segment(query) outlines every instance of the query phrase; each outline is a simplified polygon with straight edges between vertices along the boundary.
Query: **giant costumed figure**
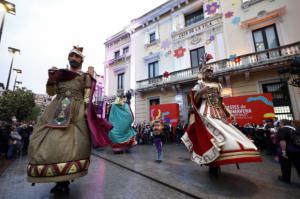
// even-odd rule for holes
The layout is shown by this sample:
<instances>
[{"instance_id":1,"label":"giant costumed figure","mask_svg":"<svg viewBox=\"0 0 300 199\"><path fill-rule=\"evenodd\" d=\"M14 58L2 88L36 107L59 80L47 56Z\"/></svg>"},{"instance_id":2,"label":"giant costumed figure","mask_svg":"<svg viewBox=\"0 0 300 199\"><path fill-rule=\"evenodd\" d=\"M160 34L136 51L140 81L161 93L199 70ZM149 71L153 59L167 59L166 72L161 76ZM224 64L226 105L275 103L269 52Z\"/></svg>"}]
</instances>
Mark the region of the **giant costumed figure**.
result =
<instances>
[{"instance_id":1,"label":"giant costumed figure","mask_svg":"<svg viewBox=\"0 0 300 199\"><path fill-rule=\"evenodd\" d=\"M209 165L209 172L212 174L218 175L220 171L220 165L231 164L236 164L246 162L260 162L261 158L256 147L246 136L230 123L228 121L232 116L225 106L222 99L221 94L222 85L213 80L213 70L210 66L206 65L206 61L212 59L212 55L206 53L202 59L202 67L199 75L197 84L193 88L190 94L192 109L189 118L189 126L183 137L181 139L191 153L191 160L200 165Z\"/></svg>"},{"instance_id":2,"label":"giant costumed figure","mask_svg":"<svg viewBox=\"0 0 300 199\"><path fill-rule=\"evenodd\" d=\"M112 103L111 108L109 114L109 121L113 126L113 127L109 133L109 137L112 143L111 142L112 149L115 153L119 153L128 152L128 150L132 147L137 144L136 139L135 140L136 133L132 127L132 124L134 120L133 114L129 105L128 101L131 101L127 99L127 103L125 102L125 98L123 94L116 98L116 100Z\"/></svg>"},{"instance_id":3,"label":"giant costumed figure","mask_svg":"<svg viewBox=\"0 0 300 199\"><path fill-rule=\"evenodd\" d=\"M28 154L29 165L27 169L28 181L34 183L43 183L56 182L56 186L49 191L54 194L69 193L69 181L78 178L87 174L90 162L91 146L95 147L101 147L111 144L108 136L108 132L112 127L108 122L97 117L92 101L93 93L95 89L96 82L90 74L81 72L81 68L84 57L82 53L83 48L75 47L70 51L68 58L70 65L70 69L58 69L54 67L49 70L49 78L46 85L47 93L51 96L56 95L55 99L48 106L35 127L30 139Z\"/></svg>"}]
</instances>

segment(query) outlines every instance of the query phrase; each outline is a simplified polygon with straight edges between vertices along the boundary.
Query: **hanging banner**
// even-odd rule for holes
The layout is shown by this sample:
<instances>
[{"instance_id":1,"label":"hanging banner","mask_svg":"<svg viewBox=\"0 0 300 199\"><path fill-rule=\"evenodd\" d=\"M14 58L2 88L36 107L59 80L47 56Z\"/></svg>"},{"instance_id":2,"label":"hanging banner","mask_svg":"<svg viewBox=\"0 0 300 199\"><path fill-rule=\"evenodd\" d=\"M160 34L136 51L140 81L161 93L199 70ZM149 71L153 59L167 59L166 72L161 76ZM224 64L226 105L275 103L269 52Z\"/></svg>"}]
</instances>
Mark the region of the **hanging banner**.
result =
<instances>
[{"instance_id":1,"label":"hanging banner","mask_svg":"<svg viewBox=\"0 0 300 199\"><path fill-rule=\"evenodd\" d=\"M239 125L243 125L247 123L251 123L262 124L263 119L269 119L275 117L272 99L272 94L270 93L264 93L262 94L250 95L244 96L232 97L224 98L224 103L226 106L235 117Z\"/></svg>"},{"instance_id":2,"label":"hanging banner","mask_svg":"<svg viewBox=\"0 0 300 199\"><path fill-rule=\"evenodd\" d=\"M171 104L163 104L150 106L150 120L151 122L156 119L160 119L164 121L164 122L171 123L173 127L175 127L179 121L179 106L177 103L173 103Z\"/></svg>"}]
</instances>

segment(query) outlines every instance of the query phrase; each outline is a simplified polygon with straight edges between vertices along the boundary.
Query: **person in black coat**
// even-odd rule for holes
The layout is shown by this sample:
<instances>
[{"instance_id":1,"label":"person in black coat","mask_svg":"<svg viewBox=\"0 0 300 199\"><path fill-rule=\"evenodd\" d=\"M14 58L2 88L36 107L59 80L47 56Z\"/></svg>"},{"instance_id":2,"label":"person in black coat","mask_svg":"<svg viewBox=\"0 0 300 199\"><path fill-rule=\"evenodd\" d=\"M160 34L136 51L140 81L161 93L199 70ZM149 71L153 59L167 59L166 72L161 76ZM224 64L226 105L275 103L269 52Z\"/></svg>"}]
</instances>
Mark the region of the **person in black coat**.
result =
<instances>
[{"instance_id":1,"label":"person in black coat","mask_svg":"<svg viewBox=\"0 0 300 199\"><path fill-rule=\"evenodd\" d=\"M279 180L286 183L290 183L291 181L291 173L292 165L293 163L297 171L299 177L300 179L300 146L295 145L293 140L296 133L300 133L300 132L297 132L295 128L291 125L291 121L287 120L281 120L281 126L278 131L278 138L280 146L279 161L280 159L281 171L282 175L278 177Z\"/></svg>"}]
</instances>

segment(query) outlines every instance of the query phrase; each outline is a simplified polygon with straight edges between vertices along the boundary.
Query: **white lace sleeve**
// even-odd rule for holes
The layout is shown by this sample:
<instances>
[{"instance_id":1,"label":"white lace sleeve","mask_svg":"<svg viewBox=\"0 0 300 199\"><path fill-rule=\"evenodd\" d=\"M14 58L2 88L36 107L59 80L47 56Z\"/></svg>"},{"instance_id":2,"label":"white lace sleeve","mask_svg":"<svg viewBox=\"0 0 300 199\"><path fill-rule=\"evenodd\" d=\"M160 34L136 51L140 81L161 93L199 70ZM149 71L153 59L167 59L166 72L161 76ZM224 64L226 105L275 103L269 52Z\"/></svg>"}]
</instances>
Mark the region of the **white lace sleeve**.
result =
<instances>
[{"instance_id":1,"label":"white lace sleeve","mask_svg":"<svg viewBox=\"0 0 300 199\"><path fill-rule=\"evenodd\" d=\"M198 80L197 84L193 87L192 91L200 92L203 87L204 87L203 82L203 81Z\"/></svg>"}]
</instances>

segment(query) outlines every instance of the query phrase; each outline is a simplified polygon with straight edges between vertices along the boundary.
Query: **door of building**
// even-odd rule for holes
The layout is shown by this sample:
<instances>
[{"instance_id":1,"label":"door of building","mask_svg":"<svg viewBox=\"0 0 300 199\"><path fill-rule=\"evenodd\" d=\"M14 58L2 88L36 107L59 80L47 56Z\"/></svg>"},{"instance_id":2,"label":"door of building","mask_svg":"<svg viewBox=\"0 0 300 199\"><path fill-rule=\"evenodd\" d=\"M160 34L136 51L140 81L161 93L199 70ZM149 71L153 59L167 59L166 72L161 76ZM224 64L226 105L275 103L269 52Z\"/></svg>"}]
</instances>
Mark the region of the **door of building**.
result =
<instances>
[{"instance_id":1,"label":"door of building","mask_svg":"<svg viewBox=\"0 0 300 199\"><path fill-rule=\"evenodd\" d=\"M272 93L274 110L276 117L278 117L279 121L281 119L286 119L293 120L293 116L291 102L289 93L288 88L287 82L276 82L278 83L273 83L263 84L262 87L264 93Z\"/></svg>"}]
</instances>

